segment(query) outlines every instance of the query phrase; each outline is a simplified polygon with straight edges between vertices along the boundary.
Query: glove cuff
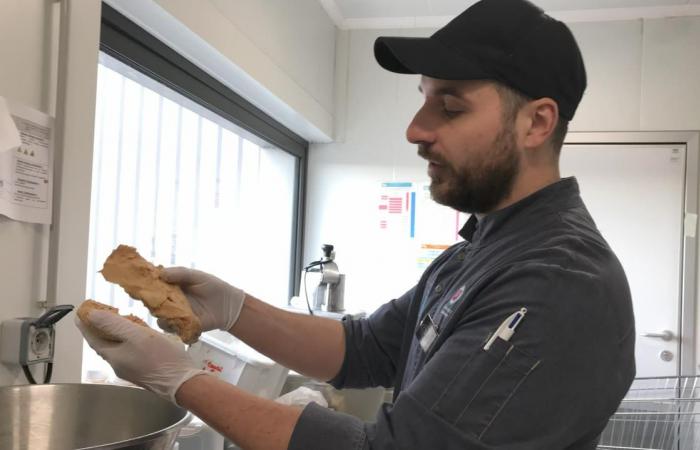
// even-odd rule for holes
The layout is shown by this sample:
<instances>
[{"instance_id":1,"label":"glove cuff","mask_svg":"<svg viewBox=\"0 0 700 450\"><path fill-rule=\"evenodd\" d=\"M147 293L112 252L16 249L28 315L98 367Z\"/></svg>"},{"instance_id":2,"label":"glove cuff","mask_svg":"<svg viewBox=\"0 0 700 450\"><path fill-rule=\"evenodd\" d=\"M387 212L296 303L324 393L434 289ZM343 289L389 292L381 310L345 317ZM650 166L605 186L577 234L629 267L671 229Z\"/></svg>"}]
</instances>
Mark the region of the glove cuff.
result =
<instances>
[{"instance_id":1,"label":"glove cuff","mask_svg":"<svg viewBox=\"0 0 700 450\"><path fill-rule=\"evenodd\" d=\"M227 332L235 325L239 318L243 307L246 295L243 290L230 286L229 291L229 297L227 303L229 310L227 315L228 321L221 330Z\"/></svg>"},{"instance_id":2,"label":"glove cuff","mask_svg":"<svg viewBox=\"0 0 700 450\"><path fill-rule=\"evenodd\" d=\"M181 377L172 385L172 389L167 394L167 399L169 400L177 406L182 408L182 406L178 404L176 398L176 394L181 386L183 384L187 381L196 376L202 375L206 375L213 376L211 373L204 370L196 369L189 369L183 373Z\"/></svg>"}]
</instances>

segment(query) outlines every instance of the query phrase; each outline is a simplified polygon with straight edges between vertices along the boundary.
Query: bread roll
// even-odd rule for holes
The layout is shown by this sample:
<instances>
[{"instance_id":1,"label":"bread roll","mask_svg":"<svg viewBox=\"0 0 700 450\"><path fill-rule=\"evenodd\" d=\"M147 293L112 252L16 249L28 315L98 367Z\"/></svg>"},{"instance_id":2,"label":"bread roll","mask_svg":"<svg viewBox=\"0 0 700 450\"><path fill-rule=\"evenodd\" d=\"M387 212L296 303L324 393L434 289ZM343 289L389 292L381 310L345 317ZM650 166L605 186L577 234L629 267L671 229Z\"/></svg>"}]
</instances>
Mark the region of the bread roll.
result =
<instances>
[{"instance_id":1,"label":"bread roll","mask_svg":"<svg viewBox=\"0 0 700 450\"><path fill-rule=\"evenodd\" d=\"M107 334L102 331L92 327L89 324L88 316L91 311L98 310L104 310L118 315L119 311L117 308L89 299L83 302L77 309L77 314L81 321L90 327L90 329L104 339L112 341L119 342L120 340L113 336ZM149 328L148 324L136 316L130 314L123 317L139 325Z\"/></svg>"},{"instance_id":2,"label":"bread roll","mask_svg":"<svg viewBox=\"0 0 700 450\"><path fill-rule=\"evenodd\" d=\"M175 331L182 341L188 344L194 343L201 333L201 324L198 318L193 312L187 299L179 286L160 280L161 266L156 267L139 255L135 248L121 244L110 255L105 262L101 272L106 280L120 285L132 298L142 301L154 317L165 319Z\"/></svg>"}]
</instances>

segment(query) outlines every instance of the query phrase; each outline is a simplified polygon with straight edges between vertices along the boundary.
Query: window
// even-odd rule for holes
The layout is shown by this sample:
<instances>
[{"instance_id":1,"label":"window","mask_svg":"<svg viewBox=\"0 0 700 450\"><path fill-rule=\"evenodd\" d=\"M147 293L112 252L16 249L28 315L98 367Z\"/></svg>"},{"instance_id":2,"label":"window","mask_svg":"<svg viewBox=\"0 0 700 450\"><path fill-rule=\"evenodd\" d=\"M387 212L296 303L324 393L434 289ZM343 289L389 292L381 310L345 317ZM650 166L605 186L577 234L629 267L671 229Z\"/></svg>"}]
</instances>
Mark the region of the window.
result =
<instances>
[{"instance_id":1,"label":"window","mask_svg":"<svg viewBox=\"0 0 700 450\"><path fill-rule=\"evenodd\" d=\"M267 133L274 138L280 132L245 127L245 115L224 117L225 105L216 112L200 103L157 80L103 52L99 59L87 285L87 297L119 308L122 314L135 314L156 325L141 302L132 300L121 288L105 281L99 272L106 257L119 244L133 245L146 259L162 265L180 265L207 271L271 303L284 306L294 290L298 265L302 175L306 144L284 149L262 137ZM111 373L105 362L89 349L84 356L84 371L97 370ZM261 113L242 101L243 108L259 117ZM181 92L191 93L202 86L183 86ZM114 17L116 13L107 8L106 12ZM178 71L185 64L177 61Z\"/></svg>"}]
</instances>

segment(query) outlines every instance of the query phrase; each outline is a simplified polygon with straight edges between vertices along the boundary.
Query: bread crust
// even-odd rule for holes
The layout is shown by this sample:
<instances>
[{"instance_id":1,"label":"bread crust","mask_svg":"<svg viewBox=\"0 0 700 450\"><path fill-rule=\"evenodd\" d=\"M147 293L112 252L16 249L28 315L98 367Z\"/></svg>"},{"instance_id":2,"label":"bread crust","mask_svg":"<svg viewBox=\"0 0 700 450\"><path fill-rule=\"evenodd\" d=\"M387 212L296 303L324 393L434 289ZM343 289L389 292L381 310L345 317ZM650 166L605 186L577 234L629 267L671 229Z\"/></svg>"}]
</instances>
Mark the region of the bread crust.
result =
<instances>
[{"instance_id":1,"label":"bread crust","mask_svg":"<svg viewBox=\"0 0 700 450\"><path fill-rule=\"evenodd\" d=\"M76 312L80 320L89 327L96 334L106 340L117 342L121 341L119 339L91 326L88 317L91 311L98 310L107 311L114 314L119 315L119 310L116 308L96 301L91 299L87 299L79 306ZM139 325L146 327L150 329L149 325L138 317L132 314L121 317L123 317Z\"/></svg>"},{"instance_id":2,"label":"bread crust","mask_svg":"<svg viewBox=\"0 0 700 450\"><path fill-rule=\"evenodd\" d=\"M198 317L194 314L186 297L179 286L165 282L160 277L163 266L155 266L138 254L134 247L119 245L110 255L105 262L101 272L106 280L120 285L132 298L142 301L153 316L163 319L174 329L183 342L190 344L196 342L201 333L201 324Z\"/></svg>"}]
</instances>

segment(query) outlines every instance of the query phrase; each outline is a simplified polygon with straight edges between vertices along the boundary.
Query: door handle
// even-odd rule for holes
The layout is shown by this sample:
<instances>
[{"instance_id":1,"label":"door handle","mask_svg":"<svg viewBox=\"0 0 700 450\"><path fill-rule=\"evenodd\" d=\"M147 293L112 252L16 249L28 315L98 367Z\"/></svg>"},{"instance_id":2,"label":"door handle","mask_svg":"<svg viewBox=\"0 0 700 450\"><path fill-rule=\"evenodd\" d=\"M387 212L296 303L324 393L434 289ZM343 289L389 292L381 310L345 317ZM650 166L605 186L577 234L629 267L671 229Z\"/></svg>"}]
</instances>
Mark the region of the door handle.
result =
<instances>
[{"instance_id":1,"label":"door handle","mask_svg":"<svg viewBox=\"0 0 700 450\"><path fill-rule=\"evenodd\" d=\"M668 330L665 330L659 333L643 333L642 336L645 337L659 339L666 341L669 341L673 340L675 336L674 333Z\"/></svg>"}]
</instances>

